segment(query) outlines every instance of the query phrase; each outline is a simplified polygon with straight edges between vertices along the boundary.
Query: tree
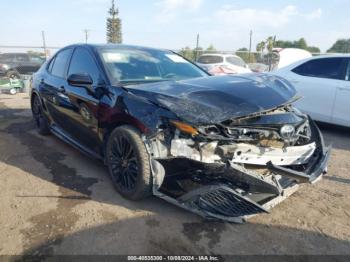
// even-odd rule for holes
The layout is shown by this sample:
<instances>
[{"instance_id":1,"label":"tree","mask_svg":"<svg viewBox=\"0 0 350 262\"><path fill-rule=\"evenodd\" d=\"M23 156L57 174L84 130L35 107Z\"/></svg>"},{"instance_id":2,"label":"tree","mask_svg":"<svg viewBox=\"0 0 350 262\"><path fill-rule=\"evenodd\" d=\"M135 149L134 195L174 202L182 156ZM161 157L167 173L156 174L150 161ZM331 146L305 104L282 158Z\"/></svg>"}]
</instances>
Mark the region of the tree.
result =
<instances>
[{"instance_id":1,"label":"tree","mask_svg":"<svg viewBox=\"0 0 350 262\"><path fill-rule=\"evenodd\" d=\"M240 57L247 63L255 63L256 61L256 59L254 55L252 54L249 55L249 50L247 48L243 47L244 48L240 48L236 51L236 55Z\"/></svg>"},{"instance_id":2,"label":"tree","mask_svg":"<svg viewBox=\"0 0 350 262\"><path fill-rule=\"evenodd\" d=\"M261 41L261 42L257 44L256 49L256 51L260 53L260 57L262 57L265 49L266 44L265 41Z\"/></svg>"},{"instance_id":3,"label":"tree","mask_svg":"<svg viewBox=\"0 0 350 262\"><path fill-rule=\"evenodd\" d=\"M283 48L297 48L306 50L312 53L320 53L320 49L318 47L312 46L308 46L306 41L304 38L300 38L299 40L294 41L290 41L278 40L276 41L274 46L276 47Z\"/></svg>"},{"instance_id":4,"label":"tree","mask_svg":"<svg viewBox=\"0 0 350 262\"><path fill-rule=\"evenodd\" d=\"M338 39L332 46L331 48L326 51L329 53L350 53L350 39Z\"/></svg>"},{"instance_id":5,"label":"tree","mask_svg":"<svg viewBox=\"0 0 350 262\"><path fill-rule=\"evenodd\" d=\"M273 52L272 51L274 47L275 41L275 37L271 36L269 36L266 41L266 47L269 52Z\"/></svg>"},{"instance_id":6,"label":"tree","mask_svg":"<svg viewBox=\"0 0 350 262\"><path fill-rule=\"evenodd\" d=\"M309 46L307 47L307 51L309 51L311 53L320 53L321 52L320 48L313 46Z\"/></svg>"},{"instance_id":7,"label":"tree","mask_svg":"<svg viewBox=\"0 0 350 262\"><path fill-rule=\"evenodd\" d=\"M194 49L193 51L190 47L186 46L188 47L182 48L179 52L179 54L189 60L194 61Z\"/></svg>"},{"instance_id":8,"label":"tree","mask_svg":"<svg viewBox=\"0 0 350 262\"><path fill-rule=\"evenodd\" d=\"M115 8L115 5L114 0L112 0L112 5L108 12L110 16L110 17L107 18L107 29L106 27L107 35L107 43L122 43L122 25L121 20L118 16L119 12L118 8Z\"/></svg>"},{"instance_id":9,"label":"tree","mask_svg":"<svg viewBox=\"0 0 350 262\"><path fill-rule=\"evenodd\" d=\"M300 38L299 40L295 42L295 47L301 49L307 50L307 46L308 47L305 39L304 38Z\"/></svg>"},{"instance_id":10,"label":"tree","mask_svg":"<svg viewBox=\"0 0 350 262\"><path fill-rule=\"evenodd\" d=\"M216 50L216 48L211 44L206 50L206 51L211 52L215 52Z\"/></svg>"}]
</instances>

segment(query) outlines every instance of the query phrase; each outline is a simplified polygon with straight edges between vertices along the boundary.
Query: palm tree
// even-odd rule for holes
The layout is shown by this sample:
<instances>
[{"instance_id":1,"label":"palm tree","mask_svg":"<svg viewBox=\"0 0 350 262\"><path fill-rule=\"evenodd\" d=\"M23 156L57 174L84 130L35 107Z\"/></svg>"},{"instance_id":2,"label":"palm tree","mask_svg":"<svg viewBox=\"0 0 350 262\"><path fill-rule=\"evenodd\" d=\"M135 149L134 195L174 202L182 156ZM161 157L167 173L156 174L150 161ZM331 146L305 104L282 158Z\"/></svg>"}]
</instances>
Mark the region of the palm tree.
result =
<instances>
[{"instance_id":1,"label":"palm tree","mask_svg":"<svg viewBox=\"0 0 350 262\"><path fill-rule=\"evenodd\" d=\"M269 36L266 41L267 46L266 44L266 46L269 52L272 52L274 45L275 38L271 36Z\"/></svg>"},{"instance_id":2,"label":"palm tree","mask_svg":"<svg viewBox=\"0 0 350 262\"><path fill-rule=\"evenodd\" d=\"M265 49L265 43L266 42L262 41L261 42L257 44L256 48L257 52L260 52L260 57L262 57Z\"/></svg>"}]
</instances>

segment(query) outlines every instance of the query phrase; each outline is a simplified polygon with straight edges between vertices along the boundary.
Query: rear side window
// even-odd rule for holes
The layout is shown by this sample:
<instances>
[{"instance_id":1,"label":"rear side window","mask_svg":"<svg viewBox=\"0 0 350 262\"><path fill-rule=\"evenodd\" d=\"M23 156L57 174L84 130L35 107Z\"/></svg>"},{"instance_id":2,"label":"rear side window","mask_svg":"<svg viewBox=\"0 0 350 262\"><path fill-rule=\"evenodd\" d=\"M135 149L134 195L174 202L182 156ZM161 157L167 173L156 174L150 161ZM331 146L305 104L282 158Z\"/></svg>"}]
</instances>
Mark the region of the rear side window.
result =
<instances>
[{"instance_id":1,"label":"rear side window","mask_svg":"<svg viewBox=\"0 0 350 262\"><path fill-rule=\"evenodd\" d=\"M99 76L99 70L93 58L87 50L83 48L77 48L74 52L71 61L69 69L68 75L75 74L86 74L90 75L94 82L95 83L97 83Z\"/></svg>"},{"instance_id":2,"label":"rear side window","mask_svg":"<svg viewBox=\"0 0 350 262\"><path fill-rule=\"evenodd\" d=\"M232 56L230 57L226 57L226 61L231 64L234 65L242 67L245 67L245 63L241 58Z\"/></svg>"},{"instance_id":3,"label":"rear side window","mask_svg":"<svg viewBox=\"0 0 350 262\"><path fill-rule=\"evenodd\" d=\"M206 55L202 56L200 56L197 62L203 64L208 64L223 63L223 58L222 56Z\"/></svg>"},{"instance_id":4,"label":"rear side window","mask_svg":"<svg viewBox=\"0 0 350 262\"><path fill-rule=\"evenodd\" d=\"M51 70L51 74L58 77L65 78L66 74L66 68L67 64L72 52L72 49L65 49L57 54L54 60L53 65ZM49 70L50 70L51 65L50 63Z\"/></svg>"},{"instance_id":5,"label":"rear side window","mask_svg":"<svg viewBox=\"0 0 350 262\"><path fill-rule=\"evenodd\" d=\"M323 78L336 79L340 79L344 80L343 69L343 65L344 59L342 58L324 58L322 59L317 59L311 60L293 69L292 71L297 74L305 76Z\"/></svg>"},{"instance_id":6,"label":"rear side window","mask_svg":"<svg viewBox=\"0 0 350 262\"><path fill-rule=\"evenodd\" d=\"M55 57L51 59L53 60L50 61L49 67L48 65L48 70L51 74L53 66L54 65Z\"/></svg>"}]
</instances>

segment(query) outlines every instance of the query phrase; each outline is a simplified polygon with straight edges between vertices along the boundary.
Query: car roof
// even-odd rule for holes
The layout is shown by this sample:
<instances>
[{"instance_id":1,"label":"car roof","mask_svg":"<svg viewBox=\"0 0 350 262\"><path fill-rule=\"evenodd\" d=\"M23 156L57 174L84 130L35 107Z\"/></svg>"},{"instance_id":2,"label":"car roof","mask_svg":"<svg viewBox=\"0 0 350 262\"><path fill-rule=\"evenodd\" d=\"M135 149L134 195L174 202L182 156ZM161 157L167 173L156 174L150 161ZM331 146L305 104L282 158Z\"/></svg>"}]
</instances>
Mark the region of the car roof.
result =
<instances>
[{"instance_id":1,"label":"car roof","mask_svg":"<svg viewBox=\"0 0 350 262\"><path fill-rule=\"evenodd\" d=\"M76 47L84 47L92 49L111 49L116 48L125 49L144 50L152 50L157 51L155 50L162 51L168 51L170 50L166 49L147 47L134 45L118 44L81 44L77 43L79 44L73 44L65 47L63 48Z\"/></svg>"},{"instance_id":2,"label":"car roof","mask_svg":"<svg viewBox=\"0 0 350 262\"><path fill-rule=\"evenodd\" d=\"M292 69L308 61L320 59L329 58L350 58L350 54L328 54L326 55L319 55L306 58L296 61L286 66L280 68L275 71L287 71Z\"/></svg>"},{"instance_id":3,"label":"car roof","mask_svg":"<svg viewBox=\"0 0 350 262\"><path fill-rule=\"evenodd\" d=\"M323 58L337 58L342 57L349 58L350 56L350 54L326 54L324 55L320 54L322 55L313 56L308 59L312 60L310 59Z\"/></svg>"}]
</instances>

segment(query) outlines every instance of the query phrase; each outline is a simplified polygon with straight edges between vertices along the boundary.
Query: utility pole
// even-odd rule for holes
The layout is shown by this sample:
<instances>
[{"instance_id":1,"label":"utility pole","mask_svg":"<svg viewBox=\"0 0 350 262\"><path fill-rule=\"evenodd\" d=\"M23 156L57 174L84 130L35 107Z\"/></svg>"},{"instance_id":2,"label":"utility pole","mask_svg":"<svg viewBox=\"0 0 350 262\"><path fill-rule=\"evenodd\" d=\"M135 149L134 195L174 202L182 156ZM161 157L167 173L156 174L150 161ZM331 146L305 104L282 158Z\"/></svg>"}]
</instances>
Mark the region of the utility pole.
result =
<instances>
[{"instance_id":1,"label":"utility pole","mask_svg":"<svg viewBox=\"0 0 350 262\"><path fill-rule=\"evenodd\" d=\"M252 34L253 34L252 30L250 30L250 34L249 47L249 53L248 58L249 62L248 60L249 64L251 61L251 54L252 40Z\"/></svg>"},{"instance_id":2,"label":"utility pole","mask_svg":"<svg viewBox=\"0 0 350 262\"><path fill-rule=\"evenodd\" d=\"M195 56L195 61L197 61L198 56L199 42L199 32L197 35L196 45Z\"/></svg>"},{"instance_id":3,"label":"utility pole","mask_svg":"<svg viewBox=\"0 0 350 262\"><path fill-rule=\"evenodd\" d=\"M87 43L88 42L89 32L91 30L85 29L83 30L85 34L85 43Z\"/></svg>"},{"instance_id":4,"label":"utility pole","mask_svg":"<svg viewBox=\"0 0 350 262\"><path fill-rule=\"evenodd\" d=\"M47 58L47 53L46 42L45 35L45 31L42 31L42 35L43 47L45 55L46 60Z\"/></svg>"}]
</instances>

